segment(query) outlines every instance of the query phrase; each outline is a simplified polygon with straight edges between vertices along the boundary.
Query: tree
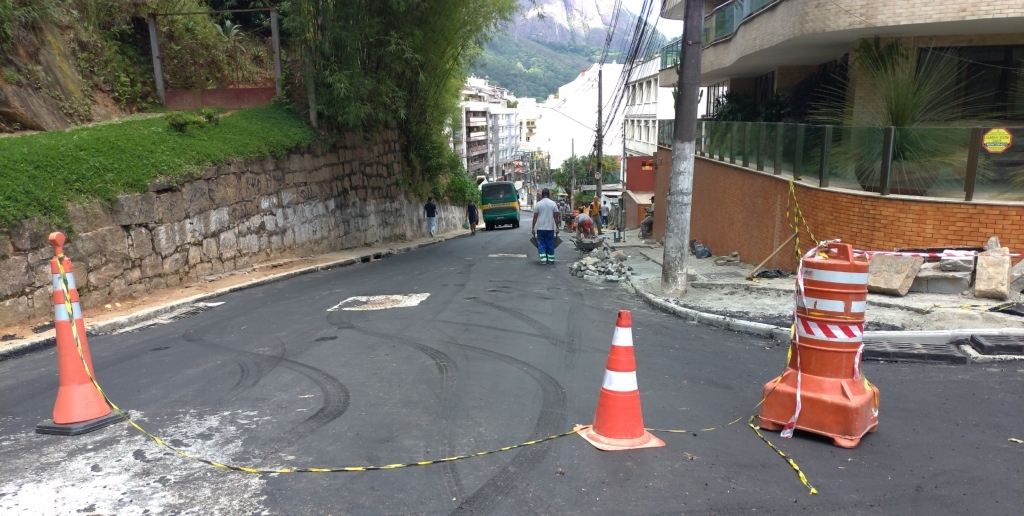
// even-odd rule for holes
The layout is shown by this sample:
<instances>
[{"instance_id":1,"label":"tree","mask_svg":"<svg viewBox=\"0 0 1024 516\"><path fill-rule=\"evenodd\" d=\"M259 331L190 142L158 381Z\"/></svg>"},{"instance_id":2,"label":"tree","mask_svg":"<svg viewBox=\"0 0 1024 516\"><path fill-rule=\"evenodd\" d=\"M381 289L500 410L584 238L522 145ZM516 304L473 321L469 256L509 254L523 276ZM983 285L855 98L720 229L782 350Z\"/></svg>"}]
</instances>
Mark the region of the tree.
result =
<instances>
[{"instance_id":1,"label":"tree","mask_svg":"<svg viewBox=\"0 0 1024 516\"><path fill-rule=\"evenodd\" d=\"M302 47L310 46L318 100L319 117L328 130L355 129L371 133L396 127L404 138L409 183L430 184L434 179L454 173L444 127L460 100L459 95L469 66L480 54L484 45L520 9L518 0L295 0L289 7L285 28Z\"/></svg>"}]
</instances>

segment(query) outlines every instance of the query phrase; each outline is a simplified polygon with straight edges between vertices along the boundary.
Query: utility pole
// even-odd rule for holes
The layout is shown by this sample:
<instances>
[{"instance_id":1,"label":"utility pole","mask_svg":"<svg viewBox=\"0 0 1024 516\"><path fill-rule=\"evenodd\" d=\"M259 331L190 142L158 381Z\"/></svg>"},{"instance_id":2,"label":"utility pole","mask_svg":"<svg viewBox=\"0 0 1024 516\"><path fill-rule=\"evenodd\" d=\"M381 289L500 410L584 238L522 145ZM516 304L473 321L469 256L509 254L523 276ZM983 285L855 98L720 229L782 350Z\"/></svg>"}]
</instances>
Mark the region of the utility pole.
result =
<instances>
[{"instance_id":1,"label":"utility pole","mask_svg":"<svg viewBox=\"0 0 1024 516\"><path fill-rule=\"evenodd\" d=\"M687 286L687 267L694 167L695 138L702 51L704 0L685 0L684 28L678 66L678 101L675 107L674 133L668 197L663 201L666 211L662 280L661 284L663 294L676 297L684 297Z\"/></svg>"},{"instance_id":2,"label":"utility pole","mask_svg":"<svg viewBox=\"0 0 1024 516\"><path fill-rule=\"evenodd\" d=\"M571 168L570 175L571 173L571 182L569 195L570 211L574 205L574 199L576 183L575 172L575 164L574 137L571 141L571 154L572 158L570 162Z\"/></svg>"},{"instance_id":3,"label":"utility pole","mask_svg":"<svg viewBox=\"0 0 1024 516\"><path fill-rule=\"evenodd\" d=\"M600 213L600 203L603 196L603 171L602 162L603 140L603 122L602 118L603 98L603 91L602 87L603 83L602 68L599 68L598 79L598 101L597 124L597 157L596 180L596 188L595 195L598 200L598 213ZM600 223L600 214L594 222L599 234L603 234L602 227Z\"/></svg>"}]
</instances>

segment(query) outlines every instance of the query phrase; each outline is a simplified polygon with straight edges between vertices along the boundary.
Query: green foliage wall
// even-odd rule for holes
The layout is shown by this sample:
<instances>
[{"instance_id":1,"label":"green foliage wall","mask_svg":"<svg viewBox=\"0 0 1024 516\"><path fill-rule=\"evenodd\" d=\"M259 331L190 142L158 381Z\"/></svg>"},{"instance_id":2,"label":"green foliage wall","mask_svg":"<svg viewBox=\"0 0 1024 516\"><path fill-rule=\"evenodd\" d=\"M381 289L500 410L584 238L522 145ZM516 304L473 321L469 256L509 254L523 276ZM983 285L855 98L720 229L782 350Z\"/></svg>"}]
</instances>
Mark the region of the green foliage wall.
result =
<instances>
[{"instance_id":1,"label":"green foliage wall","mask_svg":"<svg viewBox=\"0 0 1024 516\"><path fill-rule=\"evenodd\" d=\"M518 0L295 0L287 11L286 28L293 37L292 44L311 47L320 115L329 129L355 128L370 132L396 126L406 140L406 159L413 176L406 179L414 191L425 185L445 184L461 167L448 146L445 126L459 102L459 91L464 81L467 68L502 22L508 22L519 7Z\"/></svg>"}]
</instances>

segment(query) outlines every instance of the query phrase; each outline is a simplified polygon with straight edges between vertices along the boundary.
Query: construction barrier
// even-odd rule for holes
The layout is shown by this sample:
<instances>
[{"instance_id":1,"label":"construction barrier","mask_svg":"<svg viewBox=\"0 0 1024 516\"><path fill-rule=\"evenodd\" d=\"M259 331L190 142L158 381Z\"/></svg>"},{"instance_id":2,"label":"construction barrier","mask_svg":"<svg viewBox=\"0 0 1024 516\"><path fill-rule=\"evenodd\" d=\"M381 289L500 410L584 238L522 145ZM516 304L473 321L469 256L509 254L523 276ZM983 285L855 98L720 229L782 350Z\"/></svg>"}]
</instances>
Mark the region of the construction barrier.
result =
<instances>
[{"instance_id":1,"label":"construction barrier","mask_svg":"<svg viewBox=\"0 0 1024 516\"><path fill-rule=\"evenodd\" d=\"M760 411L759 426L767 430L782 430L783 437L792 437L794 428L831 437L836 447L855 448L865 434L876 430L878 422L878 391L860 372L860 363L863 352L863 331L867 291L868 261L856 258L851 245L832 242L821 244L803 257L798 271L794 328L787 369L781 376L767 383L763 391L764 402Z\"/></svg>"},{"instance_id":2,"label":"construction barrier","mask_svg":"<svg viewBox=\"0 0 1024 516\"><path fill-rule=\"evenodd\" d=\"M59 378L59 386L53 413L53 419L40 424L35 428L38 434L77 435L93 431L124 419L118 414L114 414L101 393L92 384L94 372L71 261L63 253L65 237L62 233L56 232L49 235L49 241L54 249L54 256L50 261L53 285L54 319Z\"/></svg>"}]
</instances>

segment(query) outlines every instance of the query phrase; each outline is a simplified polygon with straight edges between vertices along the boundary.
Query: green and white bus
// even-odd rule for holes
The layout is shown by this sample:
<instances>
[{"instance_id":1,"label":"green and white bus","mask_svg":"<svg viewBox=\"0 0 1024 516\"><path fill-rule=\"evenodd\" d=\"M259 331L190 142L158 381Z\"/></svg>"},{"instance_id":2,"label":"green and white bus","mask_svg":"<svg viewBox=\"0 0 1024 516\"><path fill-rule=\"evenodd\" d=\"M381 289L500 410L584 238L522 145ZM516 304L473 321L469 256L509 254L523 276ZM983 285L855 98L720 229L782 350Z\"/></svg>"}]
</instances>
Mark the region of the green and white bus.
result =
<instances>
[{"instance_id":1,"label":"green and white bus","mask_svg":"<svg viewBox=\"0 0 1024 516\"><path fill-rule=\"evenodd\" d=\"M481 185L481 209L486 229L491 230L500 225L510 225L514 228L518 228L520 224L520 206L517 191L513 182L502 181L498 182L488 182Z\"/></svg>"}]
</instances>

